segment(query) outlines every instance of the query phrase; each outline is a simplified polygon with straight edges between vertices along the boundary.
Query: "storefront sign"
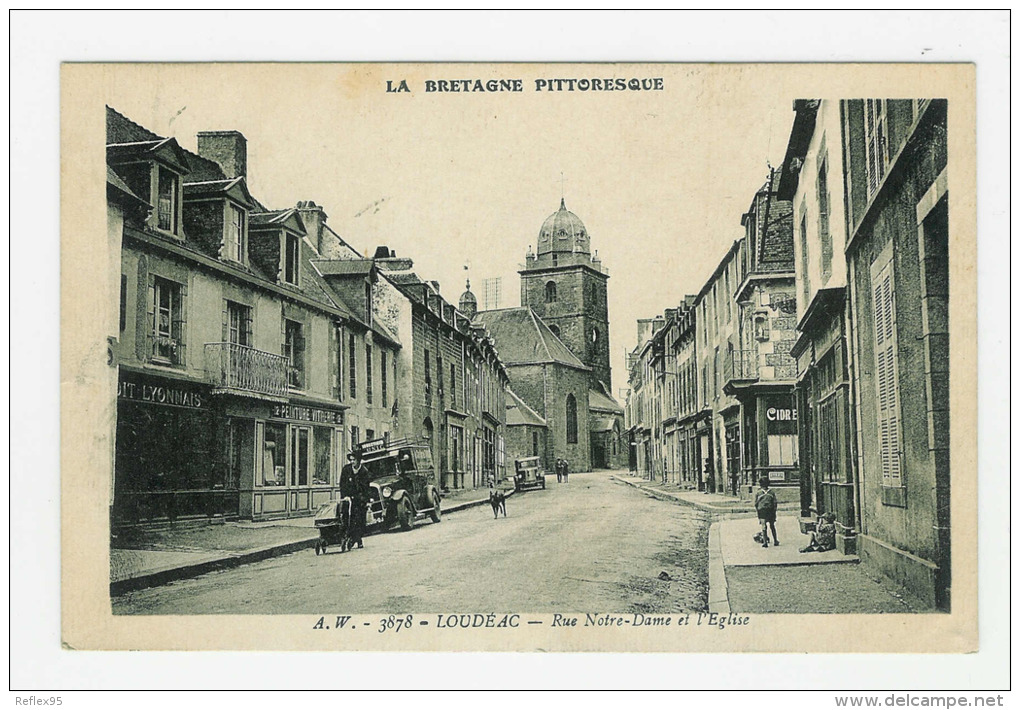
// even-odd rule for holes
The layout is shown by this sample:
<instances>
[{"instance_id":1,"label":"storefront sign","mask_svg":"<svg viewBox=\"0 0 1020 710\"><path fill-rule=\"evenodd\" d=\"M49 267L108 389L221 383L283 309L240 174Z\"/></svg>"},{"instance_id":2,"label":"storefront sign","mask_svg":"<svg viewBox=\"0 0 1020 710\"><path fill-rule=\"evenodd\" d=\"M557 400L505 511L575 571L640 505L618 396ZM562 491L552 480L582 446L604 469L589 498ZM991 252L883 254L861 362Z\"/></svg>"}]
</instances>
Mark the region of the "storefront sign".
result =
<instances>
[{"instance_id":1,"label":"storefront sign","mask_svg":"<svg viewBox=\"0 0 1020 710\"><path fill-rule=\"evenodd\" d=\"M376 439L369 441L367 441L361 444L361 451L363 455L383 451L387 445L386 439Z\"/></svg>"},{"instance_id":2,"label":"storefront sign","mask_svg":"<svg viewBox=\"0 0 1020 710\"><path fill-rule=\"evenodd\" d=\"M272 406L271 418L326 424L343 424L343 412L286 404L280 404Z\"/></svg>"},{"instance_id":3,"label":"storefront sign","mask_svg":"<svg viewBox=\"0 0 1020 710\"><path fill-rule=\"evenodd\" d=\"M118 382L118 399L145 402L160 405L200 409L206 404L207 398L200 392L190 388L185 385L163 380L150 380L146 378L139 377L129 380L124 377Z\"/></svg>"},{"instance_id":4,"label":"storefront sign","mask_svg":"<svg viewBox=\"0 0 1020 710\"><path fill-rule=\"evenodd\" d=\"M797 410L795 409L769 407L766 411L766 418L770 421L797 421Z\"/></svg>"},{"instance_id":5,"label":"storefront sign","mask_svg":"<svg viewBox=\"0 0 1020 710\"><path fill-rule=\"evenodd\" d=\"M786 479L786 473L783 471L769 471L769 480L776 482L784 482Z\"/></svg>"}]
</instances>

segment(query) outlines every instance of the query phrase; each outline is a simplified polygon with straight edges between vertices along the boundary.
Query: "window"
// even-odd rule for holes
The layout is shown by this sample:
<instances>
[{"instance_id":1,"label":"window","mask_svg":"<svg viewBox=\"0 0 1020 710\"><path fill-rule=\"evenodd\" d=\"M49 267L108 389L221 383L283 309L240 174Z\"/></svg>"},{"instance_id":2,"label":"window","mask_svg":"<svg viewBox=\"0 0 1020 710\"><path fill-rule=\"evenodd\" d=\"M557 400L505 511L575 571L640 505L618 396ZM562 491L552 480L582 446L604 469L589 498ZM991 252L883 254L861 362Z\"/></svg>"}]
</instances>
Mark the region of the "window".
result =
<instances>
[{"instance_id":1,"label":"window","mask_svg":"<svg viewBox=\"0 0 1020 710\"><path fill-rule=\"evenodd\" d=\"M335 387L338 399L342 401L344 398L344 379L343 375L344 369L344 346L345 340L343 327L338 326L336 331L337 335L336 345L337 359Z\"/></svg>"},{"instance_id":2,"label":"window","mask_svg":"<svg viewBox=\"0 0 1020 710\"><path fill-rule=\"evenodd\" d=\"M442 356L437 354L437 364L436 368L438 379L438 393L441 399L445 393L444 385L443 364Z\"/></svg>"},{"instance_id":3,"label":"window","mask_svg":"<svg viewBox=\"0 0 1020 710\"><path fill-rule=\"evenodd\" d=\"M463 428L451 425L450 430L450 470L456 472L463 472Z\"/></svg>"},{"instance_id":4,"label":"window","mask_svg":"<svg viewBox=\"0 0 1020 710\"><path fill-rule=\"evenodd\" d=\"M294 285L298 285L299 279L300 238L295 235L289 234L285 234L285 240L284 261L282 273L285 282Z\"/></svg>"},{"instance_id":5,"label":"window","mask_svg":"<svg viewBox=\"0 0 1020 710\"><path fill-rule=\"evenodd\" d=\"M769 340L771 336L770 325L770 320L767 313L763 312L759 312L754 314L754 332L756 340L764 342ZM732 343L730 346L732 350Z\"/></svg>"},{"instance_id":6,"label":"window","mask_svg":"<svg viewBox=\"0 0 1020 710\"><path fill-rule=\"evenodd\" d=\"M868 99L865 105L865 118L868 196L873 195L884 177L888 161L887 128L885 106L886 101L878 99Z\"/></svg>"},{"instance_id":7,"label":"window","mask_svg":"<svg viewBox=\"0 0 1020 710\"><path fill-rule=\"evenodd\" d=\"M551 281L546 283L545 288L545 303L551 303L556 302L557 298L557 287L555 282Z\"/></svg>"},{"instance_id":8,"label":"window","mask_svg":"<svg viewBox=\"0 0 1020 710\"><path fill-rule=\"evenodd\" d=\"M895 305L893 283L893 263L890 249L885 253L889 256L880 260L872 270L877 273L872 280L875 333L875 374L877 394L879 447L882 471L882 483L884 487L903 487L900 454L900 432L898 376L898 359L896 345Z\"/></svg>"},{"instance_id":9,"label":"window","mask_svg":"<svg viewBox=\"0 0 1020 710\"><path fill-rule=\"evenodd\" d=\"M252 339L251 330L252 319L250 307L227 300L226 341L232 344L251 347Z\"/></svg>"},{"instance_id":10,"label":"window","mask_svg":"<svg viewBox=\"0 0 1020 710\"><path fill-rule=\"evenodd\" d=\"M374 393L373 378L372 348L370 344L366 343L365 348L366 370L366 401L369 405L373 404Z\"/></svg>"},{"instance_id":11,"label":"window","mask_svg":"<svg viewBox=\"0 0 1020 710\"><path fill-rule=\"evenodd\" d=\"M183 330L182 285L160 277L154 277L152 289L152 319L151 323L152 353L153 360L168 364L183 365Z\"/></svg>"},{"instance_id":12,"label":"window","mask_svg":"<svg viewBox=\"0 0 1020 710\"><path fill-rule=\"evenodd\" d=\"M532 431L532 456L539 456L539 435L537 431Z\"/></svg>"},{"instance_id":13,"label":"window","mask_svg":"<svg viewBox=\"0 0 1020 710\"><path fill-rule=\"evenodd\" d=\"M380 359L381 365L380 369L381 381L381 403L383 407L388 407L388 382L387 359L387 354L385 350L380 350Z\"/></svg>"},{"instance_id":14,"label":"window","mask_svg":"<svg viewBox=\"0 0 1020 710\"><path fill-rule=\"evenodd\" d=\"M284 332L285 336L283 353L289 360L289 377L288 382L290 387L296 389L305 389L305 340L303 334L303 327L301 323L290 320L285 320Z\"/></svg>"},{"instance_id":15,"label":"window","mask_svg":"<svg viewBox=\"0 0 1020 710\"><path fill-rule=\"evenodd\" d=\"M568 444L577 444L578 438L577 403L573 394L568 394L566 401L566 436Z\"/></svg>"},{"instance_id":16,"label":"window","mask_svg":"<svg viewBox=\"0 0 1020 710\"><path fill-rule=\"evenodd\" d=\"M427 348L424 353L424 394L426 407L427 406L431 405L432 398L431 385L430 354Z\"/></svg>"},{"instance_id":17,"label":"window","mask_svg":"<svg viewBox=\"0 0 1020 710\"><path fill-rule=\"evenodd\" d=\"M226 258L241 263L246 263L246 214L243 209L229 202L227 206L228 218L226 222L226 232L224 242L224 254Z\"/></svg>"},{"instance_id":18,"label":"window","mask_svg":"<svg viewBox=\"0 0 1020 710\"><path fill-rule=\"evenodd\" d=\"M348 364L349 376L349 394L352 399L356 399L357 395L357 380L356 353L355 348L356 344L354 334L349 334L348 347L349 360Z\"/></svg>"},{"instance_id":19,"label":"window","mask_svg":"<svg viewBox=\"0 0 1020 710\"><path fill-rule=\"evenodd\" d=\"M283 486L286 482L286 465L288 448L287 444L286 425L277 423L259 424L264 427L262 465L261 477L256 481L263 486Z\"/></svg>"},{"instance_id":20,"label":"window","mask_svg":"<svg viewBox=\"0 0 1020 710\"><path fill-rule=\"evenodd\" d=\"M456 408L457 403L456 390L456 364L451 362L450 369L450 408Z\"/></svg>"},{"instance_id":21,"label":"window","mask_svg":"<svg viewBox=\"0 0 1020 710\"><path fill-rule=\"evenodd\" d=\"M356 446L360 443L360 434L358 426L350 426L350 443L352 452Z\"/></svg>"},{"instance_id":22,"label":"window","mask_svg":"<svg viewBox=\"0 0 1020 710\"><path fill-rule=\"evenodd\" d=\"M157 225L159 229L174 234L178 234L178 188L179 178L177 174L161 166L157 166L158 179L157 184Z\"/></svg>"},{"instance_id":23,"label":"window","mask_svg":"<svg viewBox=\"0 0 1020 710\"><path fill-rule=\"evenodd\" d=\"M291 451L292 457L290 474L291 478L290 485L307 486L308 482L310 452L309 451L309 441L311 437L311 429L307 427L291 427Z\"/></svg>"},{"instance_id":24,"label":"window","mask_svg":"<svg viewBox=\"0 0 1020 710\"><path fill-rule=\"evenodd\" d=\"M821 278L823 286L831 274L833 253L832 240L830 232L829 214L830 210L827 177L827 160L823 156L819 168L816 186L817 190L819 237L821 249Z\"/></svg>"},{"instance_id":25,"label":"window","mask_svg":"<svg viewBox=\"0 0 1020 710\"><path fill-rule=\"evenodd\" d=\"M314 427L313 432L313 460L312 485L331 485L333 434L331 429L323 427Z\"/></svg>"},{"instance_id":26,"label":"window","mask_svg":"<svg viewBox=\"0 0 1020 710\"><path fill-rule=\"evenodd\" d=\"M797 447L796 434L768 434L768 462L770 466L794 466L796 463Z\"/></svg>"},{"instance_id":27,"label":"window","mask_svg":"<svg viewBox=\"0 0 1020 710\"><path fill-rule=\"evenodd\" d=\"M119 330L122 334L126 327L127 290L127 276L122 273L120 283L120 300L119 323Z\"/></svg>"}]
</instances>

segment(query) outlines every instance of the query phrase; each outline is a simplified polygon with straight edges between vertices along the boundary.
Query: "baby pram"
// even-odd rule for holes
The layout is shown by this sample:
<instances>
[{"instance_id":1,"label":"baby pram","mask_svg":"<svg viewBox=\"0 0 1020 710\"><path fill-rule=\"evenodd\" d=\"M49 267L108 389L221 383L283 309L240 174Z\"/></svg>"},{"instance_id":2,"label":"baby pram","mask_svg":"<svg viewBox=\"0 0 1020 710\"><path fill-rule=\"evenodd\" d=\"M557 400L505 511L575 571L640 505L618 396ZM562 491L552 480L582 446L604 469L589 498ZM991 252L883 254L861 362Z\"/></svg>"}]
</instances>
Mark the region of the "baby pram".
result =
<instances>
[{"instance_id":1,"label":"baby pram","mask_svg":"<svg viewBox=\"0 0 1020 710\"><path fill-rule=\"evenodd\" d=\"M315 545L316 555L325 554L329 546L339 546L341 553L351 549L352 541L349 534L352 503L350 498L345 497L337 501L332 501L321 506L316 513L314 519L315 526L319 531L320 536Z\"/></svg>"}]
</instances>

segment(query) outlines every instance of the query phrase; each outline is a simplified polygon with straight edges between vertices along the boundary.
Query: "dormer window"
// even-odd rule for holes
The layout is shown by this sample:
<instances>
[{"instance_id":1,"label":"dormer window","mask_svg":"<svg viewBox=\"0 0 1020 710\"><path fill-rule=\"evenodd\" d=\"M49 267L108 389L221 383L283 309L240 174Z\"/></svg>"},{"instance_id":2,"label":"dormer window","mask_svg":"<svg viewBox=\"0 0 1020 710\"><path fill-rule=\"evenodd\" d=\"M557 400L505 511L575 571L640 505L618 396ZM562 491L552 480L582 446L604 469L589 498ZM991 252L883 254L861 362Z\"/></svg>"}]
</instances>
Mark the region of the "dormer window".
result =
<instances>
[{"instance_id":1,"label":"dormer window","mask_svg":"<svg viewBox=\"0 0 1020 710\"><path fill-rule=\"evenodd\" d=\"M175 234L179 233L178 227L179 221L178 214L179 194L179 176L165 167L156 165L158 175L157 186L157 227L161 230Z\"/></svg>"},{"instance_id":2,"label":"dormer window","mask_svg":"<svg viewBox=\"0 0 1020 710\"><path fill-rule=\"evenodd\" d=\"M227 201L227 213L225 221L224 250L225 257L233 261L243 264L247 262L247 215L244 209Z\"/></svg>"},{"instance_id":3,"label":"dormer window","mask_svg":"<svg viewBox=\"0 0 1020 710\"><path fill-rule=\"evenodd\" d=\"M283 267L281 271L283 280L292 285L297 286L299 281L300 238L293 234L285 233L284 238L285 245L284 252L284 260Z\"/></svg>"}]
</instances>

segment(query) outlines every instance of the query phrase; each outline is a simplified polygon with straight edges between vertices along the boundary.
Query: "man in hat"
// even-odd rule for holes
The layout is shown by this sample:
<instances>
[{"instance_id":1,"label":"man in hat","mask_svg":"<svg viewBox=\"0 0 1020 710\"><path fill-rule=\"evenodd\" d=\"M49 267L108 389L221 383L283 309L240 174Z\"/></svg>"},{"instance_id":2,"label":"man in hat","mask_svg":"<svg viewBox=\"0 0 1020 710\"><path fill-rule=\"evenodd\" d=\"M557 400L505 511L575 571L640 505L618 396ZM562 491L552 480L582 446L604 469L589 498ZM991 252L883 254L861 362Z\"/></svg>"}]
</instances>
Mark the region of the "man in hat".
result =
<instances>
[{"instance_id":1,"label":"man in hat","mask_svg":"<svg viewBox=\"0 0 1020 710\"><path fill-rule=\"evenodd\" d=\"M351 499L351 517L349 525L349 534L352 546L356 544L359 548L363 548L363 538L366 516L366 507L368 503L368 477L367 468L363 466L360 450L355 450L348 454L348 464L343 467L340 478L340 495Z\"/></svg>"}]
</instances>

